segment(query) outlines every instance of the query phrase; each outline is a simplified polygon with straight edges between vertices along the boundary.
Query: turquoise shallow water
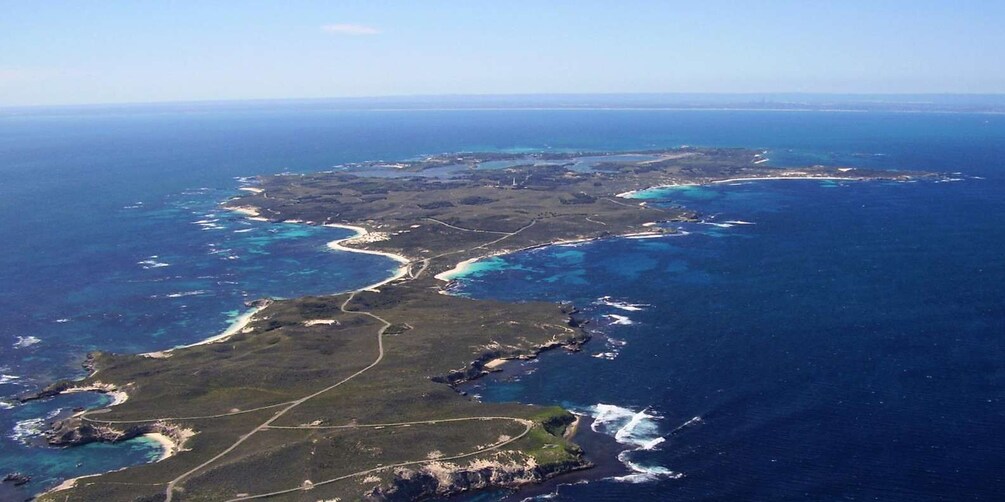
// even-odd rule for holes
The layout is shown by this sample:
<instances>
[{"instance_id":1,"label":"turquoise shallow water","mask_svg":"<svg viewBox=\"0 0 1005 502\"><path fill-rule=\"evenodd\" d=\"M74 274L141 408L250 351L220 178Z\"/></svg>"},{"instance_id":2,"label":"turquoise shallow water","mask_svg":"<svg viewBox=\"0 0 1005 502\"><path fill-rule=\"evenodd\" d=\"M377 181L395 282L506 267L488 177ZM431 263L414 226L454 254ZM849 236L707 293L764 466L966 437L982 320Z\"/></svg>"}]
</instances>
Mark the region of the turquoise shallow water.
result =
<instances>
[{"instance_id":1,"label":"turquoise shallow water","mask_svg":"<svg viewBox=\"0 0 1005 502\"><path fill-rule=\"evenodd\" d=\"M512 299L573 300L583 306L599 333L583 355L550 354L511 381L487 383L476 391L485 399L561 404L601 418L597 430L623 440L627 461L649 470L631 478L560 488L558 497L570 499L879 498L884 500L991 499L1002 487L998 426L1002 421L1002 278L1005 119L998 116L941 114L606 111L352 112L272 106L230 109L127 110L0 116L0 240L0 313L0 393L7 404L0 411L0 471L23 470L35 476L25 494L61 479L151 460L157 451L145 442L56 451L39 445L33 432L57 409L99 404L97 397L80 395L21 406L11 399L56 378L81 376L80 361L87 350L146 351L188 343L216 334L245 309L246 299L341 291L386 278L395 263L372 256L331 253L323 244L346 234L342 230L256 223L219 210L216 204L237 193L241 177L262 173L324 170L342 162L408 158L445 151L627 150L681 145L738 146L767 149L772 164L803 163L955 171L984 178L951 183L906 184L819 182L746 183L652 194L652 202L694 207L710 217L706 224L685 227L689 235L656 239L623 239L536 250L477 265L458 293Z\"/></svg>"},{"instance_id":2,"label":"turquoise shallow water","mask_svg":"<svg viewBox=\"0 0 1005 502\"><path fill-rule=\"evenodd\" d=\"M642 195L653 204L685 204L708 216L704 223L682 225L683 235L644 240L612 239L575 246L539 249L508 256L488 270L462 277L456 293L477 297L571 301L583 306L597 337L582 355L553 354L505 376L465 388L485 400L558 403L597 419L594 428L623 444L624 476L560 487L551 496L565 501L626 497L684 499L870 498L904 500L974 499L994 501L1003 482L1000 472L1005 309L1000 280L1005 271L1000 255L1005 235L998 222L1005 210L1000 173L995 179L971 179L950 183L868 183L781 181L656 190Z\"/></svg>"}]
</instances>

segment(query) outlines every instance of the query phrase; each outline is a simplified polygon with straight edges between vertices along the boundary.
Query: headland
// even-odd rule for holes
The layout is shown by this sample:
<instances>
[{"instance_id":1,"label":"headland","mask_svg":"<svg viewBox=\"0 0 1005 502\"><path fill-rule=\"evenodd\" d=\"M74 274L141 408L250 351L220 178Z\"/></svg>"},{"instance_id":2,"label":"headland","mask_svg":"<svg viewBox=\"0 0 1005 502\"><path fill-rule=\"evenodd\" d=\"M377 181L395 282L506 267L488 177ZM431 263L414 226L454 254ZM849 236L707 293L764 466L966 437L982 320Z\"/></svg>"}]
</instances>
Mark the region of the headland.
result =
<instances>
[{"instance_id":1,"label":"headland","mask_svg":"<svg viewBox=\"0 0 1005 502\"><path fill-rule=\"evenodd\" d=\"M402 264L394 277L351 293L264 302L223 335L169 351L140 355L96 353L89 357L90 376L79 382L62 382L37 394L40 398L80 388L125 393L130 398L113 407L83 412L55 424L48 436L51 445L74 445L149 435L166 443L175 454L154 463L69 482L39 497L43 500L81 499L242 500L262 498L372 500L440 497L487 488L514 488L591 466L586 454L572 441L577 417L562 408L479 402L453 389L456 384L497 370L504 360L532 358L548 349L576 350L590 338L574 306L536 302L518 303L468 299L448 294L452 278L478 259L542 246L624 236L649 237L675 233L677 222L701 220L701 215L682 207L656 206L623 196L651 187L764 179L908 180L932 174L812 166L789 169L768 167L763 152L740 149L682 148L650 151L519 154L450 154L392 163L370 161L319 174L267 176L224 205L247 216L271 221L347 227L357 234L330 244L333 249L384 255Z\"/></svg>"}]
</instances>

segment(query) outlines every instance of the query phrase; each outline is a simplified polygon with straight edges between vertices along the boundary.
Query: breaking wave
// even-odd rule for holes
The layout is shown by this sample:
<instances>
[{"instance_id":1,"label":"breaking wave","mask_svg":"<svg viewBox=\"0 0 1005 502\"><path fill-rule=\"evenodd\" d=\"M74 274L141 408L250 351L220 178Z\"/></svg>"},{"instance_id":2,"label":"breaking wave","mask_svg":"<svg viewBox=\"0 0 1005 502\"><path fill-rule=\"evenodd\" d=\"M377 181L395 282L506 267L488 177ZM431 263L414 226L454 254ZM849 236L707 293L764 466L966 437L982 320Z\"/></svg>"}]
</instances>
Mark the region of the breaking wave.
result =
<instances>
[{"instance_id":1,"label":"breaking wave","mask_svg":"<svg viewBox=\"0 0 1005 502\"><path fill-rule=\"evenodd\" d=\"M16 341L13 345L14 348L26 348L41 342L41 339L34 336L18 336Z\"/></svg>"},{"instance_id":2,"label":"breaking wave","mask_svg":"<svg viewBox=\"0 0 1005 502\"><path fill-rule=\"evenodd\" d=\"M142 266L143 269L148 269L166 267L170 265L168 263L162 262L157 261L158 255L153 255L142 261L137 262L137 264Z\"/></svg>"},{"instance_id":3,"label":"breaking wave","mask_svg":"<svg viewBox=\"0 0 1005 502\"><path fill-rule=\"evenodd\" d=\"M603 317L611 320L610 325L630 325L634 324L630 318L626 316L614 314L605 314Z\"/></svg>"},{"instance_id":4,"label":"breaking wave","mask_svg":"<svg viewBox=\"0 0 1005 502\"><path fill-rule=\"evenodd\" d=\"M595 300L595 304L608 306L627 311L640 311L647 307L651 306L647 304L633 304L625 302L613 300L610 296L604 296Z\"/></svg>"},{"instance_id":5,"label":"breaking wave","mask_svg":"<svg viewBox=\"0 0 1005 502\"><path fill-rule=\"evenodd\" d=\"M32 437L39 436L42 432L46 424L46 418L32 418L19 421L15 424L8 436L10 439L23 442Z\"/></svg>"},{"instance_id":6,"label":"breaking wave","mask_svg":"<svg viewBox=\"0 0 1005 502\"><path fill-rule=\"evenodd\" d=\"M618 443L631 447L618 455L618 460L633 472L624 476L612 478L612 480L620 482L639 483L662 479L677 479L683 477L683 473L676 472L660 465L644 465L632 459L633 452L654 450L666 440L660 432L659 422L662 418L647 408L640 411L614 405L601 403L594 406L591 414L595 417L591 427L594 431L614 437Z\"/></svg>"}]
</instances>

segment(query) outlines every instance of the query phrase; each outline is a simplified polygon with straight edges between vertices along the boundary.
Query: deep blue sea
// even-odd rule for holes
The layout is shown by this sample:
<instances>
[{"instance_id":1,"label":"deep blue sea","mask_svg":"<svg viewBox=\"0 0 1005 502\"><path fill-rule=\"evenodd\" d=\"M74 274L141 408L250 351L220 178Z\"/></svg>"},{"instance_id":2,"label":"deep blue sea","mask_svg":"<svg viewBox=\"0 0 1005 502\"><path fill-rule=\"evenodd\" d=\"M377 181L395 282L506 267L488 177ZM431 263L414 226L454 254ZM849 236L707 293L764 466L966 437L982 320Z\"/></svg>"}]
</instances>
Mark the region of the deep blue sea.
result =
<instances>
[{"instance_id":1,"label":"deep blue sea","mask_svg":"<svg viewBox=\"0 0 1005 502\"><path fill-rule=\"evenodd\" d=\"M337 229L251 222L218 209L253 174L318 171L346 162L405 158L450 151L623 150L691 145L766 148L772 165L822 164L958 172L957 181L934 183L760 181L641 193L650 204L685 205L706 214L706 223L683 225L681 235L651 239L617 239L534 250L491 260L463 279L456 293L478 297L574 301L590 318L595 337L580 354L553 353L472 388L483 400L559 404L594 418L593 428L620 444L619 476L556 488L557 500L717 499L996 500L1005 489L1005 348L1005 116L973 114L699 111L538 110L528 111L343 111L272 104L227 108L201 107L0 113L0 397L0 474L17 470L33 475L27 495L67 477L113 469L157 458L157 447L144 441L53 450L40 444L37 433L46 421L77 406L100 405L104 397L79 394L20 406L14 398L56 379L82 377L81 360L90 349L140 353L194 342L219 333L256 298L341 292L387 277L396 264L381 257L332 252L324 244L346 234Z\"/></svg>"}]
</instances>

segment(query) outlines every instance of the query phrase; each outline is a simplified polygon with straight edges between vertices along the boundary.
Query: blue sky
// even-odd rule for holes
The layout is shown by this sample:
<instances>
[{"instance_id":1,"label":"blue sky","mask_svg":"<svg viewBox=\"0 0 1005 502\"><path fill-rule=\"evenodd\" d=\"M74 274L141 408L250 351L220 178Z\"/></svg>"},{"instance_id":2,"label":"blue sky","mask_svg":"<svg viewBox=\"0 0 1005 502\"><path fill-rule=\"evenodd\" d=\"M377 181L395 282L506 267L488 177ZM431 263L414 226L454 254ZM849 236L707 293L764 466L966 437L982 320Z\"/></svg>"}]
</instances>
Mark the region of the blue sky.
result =
<instances>
[{"instance_id":1,"label":"blue sky","mask_svg":"<svg viewBox=\"0 0 1005 502\"><path fill-rule=\"evenodd\" d=\"M1005 2L988 0L704 1L436 1L172 1L0 1L0 106L13 105L236 99L451 94L694 92L1005 93Z\"/></svg>"}]
</instances>

